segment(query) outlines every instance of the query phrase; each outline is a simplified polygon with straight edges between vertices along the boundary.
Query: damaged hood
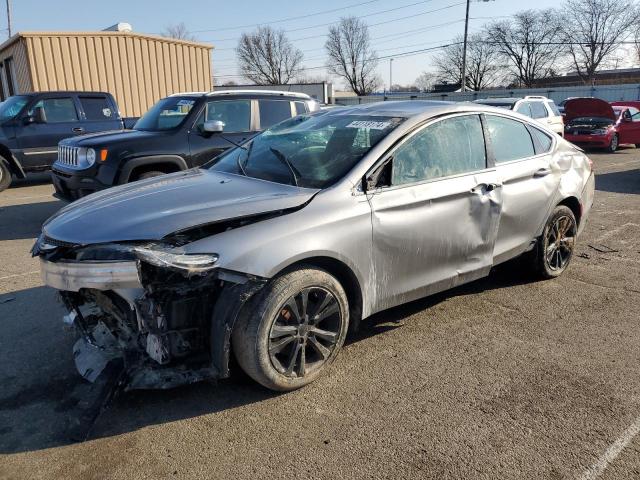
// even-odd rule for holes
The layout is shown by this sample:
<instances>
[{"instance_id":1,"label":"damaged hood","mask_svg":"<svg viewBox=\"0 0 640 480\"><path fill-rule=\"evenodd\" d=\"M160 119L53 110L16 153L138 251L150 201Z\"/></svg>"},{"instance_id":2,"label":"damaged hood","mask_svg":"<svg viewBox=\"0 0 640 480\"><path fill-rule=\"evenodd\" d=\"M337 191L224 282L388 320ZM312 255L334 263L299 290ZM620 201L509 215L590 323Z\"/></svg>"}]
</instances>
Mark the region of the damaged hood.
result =
<instances>
[{"instance_id":1,"label":"damaged hood","mask_svg":"<svg viewBox=\"0 0 640 480\"><path fill-rule=\"evenodd\" d=\"M588 117L596 117L609 119L615 121L617 117L611 105L607 102L603 100L595 98L577 98L568 100L565 104L565 121L567 122L575 118Z\"/></svg>"},{"instance_id":2,"label":"damaged hood","mask_svg":"<svg viewBox=\"0 0 640 480\"><path fill-rule=\"evenodd\" d=\"M91 195L66 206L46 221L42 230L46 236L60 241L83 245L108 242L144 240L158 240L176 231L230 219L302 206L316 194L318 190L279 184L248 177L206 170L192 169L116 187Z\"/></svg>"}]
</instances>

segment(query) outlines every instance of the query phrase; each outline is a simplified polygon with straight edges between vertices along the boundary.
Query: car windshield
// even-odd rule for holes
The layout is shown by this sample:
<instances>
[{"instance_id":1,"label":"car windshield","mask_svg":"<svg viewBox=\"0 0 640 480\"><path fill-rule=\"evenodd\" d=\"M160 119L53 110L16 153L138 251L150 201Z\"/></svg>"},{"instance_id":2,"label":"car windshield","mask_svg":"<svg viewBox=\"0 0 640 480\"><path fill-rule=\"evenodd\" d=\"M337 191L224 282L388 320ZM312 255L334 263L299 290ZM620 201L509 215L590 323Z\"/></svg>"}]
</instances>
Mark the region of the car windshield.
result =
<instances>
[{"instance_id":1,"label":"car windshield","mask_svg":"<svg viewBox=\"0 0 640 480\"><path fill-rule=\"evenodd\" d=\"M195 104L196 99L192 97L168 97L159 101L140 118L135 124L133 128L137 130L152 131L161 131L170 130L181 125Z\"/></svg>"},{"instance_id":2,"label":"car windshield","mask_svg":"<svg viewBox=\"0 0 640 480\"><path fill-rule=\"evenodd\" d=\"M10 97L0 104L0 121L4 121L12 119L19 113L29 100L30 96L19 95L21 96L14 96Z\"/></svg>"},{"instance_id":3,"label":"car windshield","mask_svg":"<svg viewBox=\"0 0 640 480\"><path fill-rule=\"evenodd\" d=\"M240 147L229 152L214 160L210 170L239 174L280 183L296 185L309 188L326 188L344 176L372 148L402 122L405 118L356 115L332 115L327 111L326 114L301 115L285 121L265 131Z\"/></svg>"}]
</instances>

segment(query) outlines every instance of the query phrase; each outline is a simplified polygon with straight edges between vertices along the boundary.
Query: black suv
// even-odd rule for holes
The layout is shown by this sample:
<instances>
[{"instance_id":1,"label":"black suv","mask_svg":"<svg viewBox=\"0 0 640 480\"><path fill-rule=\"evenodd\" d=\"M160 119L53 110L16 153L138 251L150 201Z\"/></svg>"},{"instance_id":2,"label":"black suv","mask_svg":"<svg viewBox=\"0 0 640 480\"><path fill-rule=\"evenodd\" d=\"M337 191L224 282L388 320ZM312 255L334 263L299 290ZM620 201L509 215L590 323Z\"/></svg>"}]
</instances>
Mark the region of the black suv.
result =
<instances>
[{"instance_id":1,"label":"black suv","mask_svg":"<svg viewBox=\"0 0 640 480\"><path fill-rule=\"evenodd\" d=\"M9 186L13 177L25 178L26 173L48 170L57 158L57 145L62 139L85 133L125 128L113 96L104 92L57 91L23 94L10 97L0 104L0 192Z\"/></svg>"},{"instance_id":2,"label":"black suv","mask_svg":"<svg viewBox=\"0 0 640 480\"><path fill-rule=\"evenodd\" d=\"M159 101L129 130L88 135L64 140L59 144L58 159L51 170L57 197L68 200L74 200L111 186L200 166L234 145L243 142L263 129L299 114L318 110L318 104L307 95L289 92L244 90L206 93L185 93L172 95ZM222 135L212 134L222 129Z\"/></svg>"}]
</instances>

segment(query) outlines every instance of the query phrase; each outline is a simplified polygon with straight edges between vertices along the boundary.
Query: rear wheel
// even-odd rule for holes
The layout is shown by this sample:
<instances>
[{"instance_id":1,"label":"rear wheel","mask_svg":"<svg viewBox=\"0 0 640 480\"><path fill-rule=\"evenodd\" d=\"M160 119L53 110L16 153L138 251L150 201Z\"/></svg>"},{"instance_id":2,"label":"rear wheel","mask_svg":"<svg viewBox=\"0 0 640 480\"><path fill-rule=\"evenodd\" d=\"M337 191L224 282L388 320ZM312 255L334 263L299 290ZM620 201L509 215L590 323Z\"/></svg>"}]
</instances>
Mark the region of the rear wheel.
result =
<instances>
[{"instance_id":1,"label":"rear wheel","mask_svg":"<svg viewBox=\"0 0 640 480\"><path fill-rule=\"evenodd\" d=\"M577 225L575 216L569 208L560 204L555 209L547 221L542 236L538 242L535 250L530 258L532 268L537 275L545 279L554 278L562 274L568 266L573 256L575 246L577 231Z\"/></svg>"},{"instance_id":2,"label":"rear wheel","mask_svg":"<svg viewBox=\"0 0 640 480\"><path fill-rule=\"evenodd\" d=\"M233 331L232 340L233 351L240 366L250 377L271 390L288 391L299 388L311 382L324 372L336 357L344 342L348 328L349 314L347 297L340 283L326 271L313 268L302 268L276 278L266 286L258 297L246 305Z\"/></svg>"},{"instance_id":3,"label":"rear wheel","mask_svg":"<svg viewBox=\"0 0 640 480\"><path fill-rule=\"evenodd\" d=\"M12 181L11 174L8 163L3 157L0 157L0 192L3 191L9 187Z\"/></svg>"},{"instance_id":4,"label":"rear wheel","mask_svg":"<svg viewBox=\"0 0 640 480\"><path fill-rule=\"evenodd\" d=\"M136 180L142 180L159 176L163 175L166 173L159 171L148 171L143 173L142 173L137 176Z\"/></svg>"},{"instance_id":5,"label":"rear wheel","mask_svg":"<svg viewBox=\"0 0 640 480\"><path fill-rule=\"evenodd\" d=\"M607 146L607 150L609 153L613 153L618 149L619 143L619 139L617 134L615 134L612 138L610 143L608 147Z\"/></svg>"}]
</instances>

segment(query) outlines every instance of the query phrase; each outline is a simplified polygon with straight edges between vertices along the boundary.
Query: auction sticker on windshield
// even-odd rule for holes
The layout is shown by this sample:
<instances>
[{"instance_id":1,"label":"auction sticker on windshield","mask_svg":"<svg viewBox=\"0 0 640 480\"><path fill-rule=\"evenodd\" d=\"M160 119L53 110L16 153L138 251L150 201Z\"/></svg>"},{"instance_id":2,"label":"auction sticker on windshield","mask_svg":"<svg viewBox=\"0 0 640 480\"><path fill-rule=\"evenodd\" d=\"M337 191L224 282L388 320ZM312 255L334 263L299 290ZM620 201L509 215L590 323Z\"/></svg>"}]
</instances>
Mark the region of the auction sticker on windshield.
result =
<instances>
[{"instance_id":1,"label":"auction sticker on windshield","mask_svg":"<svg viewBox=\"0 0 640 480\"><path fill-rule=\"evenodd\" d=\"M389 122L365 121L353 121L347 125L346 124L346 128L367 128L377 130L383 130L389 127L392 124Z\"/></svg>"}]
</instances>

